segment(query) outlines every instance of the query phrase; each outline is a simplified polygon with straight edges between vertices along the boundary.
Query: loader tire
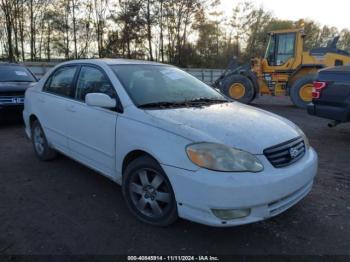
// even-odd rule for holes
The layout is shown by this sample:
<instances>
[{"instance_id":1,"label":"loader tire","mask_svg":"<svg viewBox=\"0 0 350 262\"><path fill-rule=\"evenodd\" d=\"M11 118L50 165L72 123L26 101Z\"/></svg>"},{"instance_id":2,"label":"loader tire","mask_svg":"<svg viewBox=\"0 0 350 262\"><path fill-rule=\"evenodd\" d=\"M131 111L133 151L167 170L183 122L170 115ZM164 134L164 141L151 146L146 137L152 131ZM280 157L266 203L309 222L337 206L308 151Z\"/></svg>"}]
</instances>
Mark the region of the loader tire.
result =
<instances>
[{"instance_id":1,"label":"loader tire","mask_svg":"<svg viewBox=\"0 0 350 262\"><path fill-rule=\"evenodd\" d=\"M312 92L313 82L315 79L315 75L307 75L295 81L290 90L290 96L293 103L297 107L305 109L306 108L308 104L312 102Z\"/></svg>"},{"instance_id":2,"label":"loader tire","mask_svg":"<svg viewBox=\"0 0 350 262\"><path fill-rule=\"evenodd\" d=\"M238 101L242 103L249 104L255 97L255 91L254 86L251 80L245 76L241 75L232 75L224 79L223 82L222 92L227 96L234 100Z\"/></svg>"}]
</instances>

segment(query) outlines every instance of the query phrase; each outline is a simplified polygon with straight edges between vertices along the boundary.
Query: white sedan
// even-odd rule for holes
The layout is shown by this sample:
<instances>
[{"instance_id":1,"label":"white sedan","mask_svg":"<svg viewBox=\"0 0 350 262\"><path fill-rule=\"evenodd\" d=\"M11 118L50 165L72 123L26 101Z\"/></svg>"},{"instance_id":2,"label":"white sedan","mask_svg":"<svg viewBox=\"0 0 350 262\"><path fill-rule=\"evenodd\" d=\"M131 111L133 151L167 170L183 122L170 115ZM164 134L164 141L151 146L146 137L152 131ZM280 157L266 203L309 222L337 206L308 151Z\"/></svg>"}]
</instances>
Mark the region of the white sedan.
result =
<instances>
[{"instance_id":1,"label":"white sedan","mask_svg":"<svg viewBox=\"0 0 350 262\"><path fill-rule=\"evenodd\" d=\"M103 60L81 60L63 63L57 66L34 87L26 90L24 116L27 136L31 138L36 155L42 160L51 160L60 152L93 169L121 185L127 205L133 214L139 219L150 224L161 226L169 225L179 217L211 226L232 226L256 222L279 214L294 205L310 192L317 169L317 154L310 146L304 133L293 123L274 114L229 100L217 91L176 67L162 64L132 60L107 59Z\"/></svg>"}]
</instances>

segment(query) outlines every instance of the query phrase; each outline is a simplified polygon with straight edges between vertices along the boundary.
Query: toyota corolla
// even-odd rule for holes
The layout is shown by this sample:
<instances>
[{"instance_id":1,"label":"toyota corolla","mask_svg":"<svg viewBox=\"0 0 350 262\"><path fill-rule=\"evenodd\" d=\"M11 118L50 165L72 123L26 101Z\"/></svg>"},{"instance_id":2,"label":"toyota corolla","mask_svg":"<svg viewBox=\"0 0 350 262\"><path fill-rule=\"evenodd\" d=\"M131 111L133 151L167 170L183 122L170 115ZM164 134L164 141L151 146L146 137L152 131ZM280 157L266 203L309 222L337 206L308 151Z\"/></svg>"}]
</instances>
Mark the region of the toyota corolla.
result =
<instances>
[{"instance_id":1,"label":"toyota corolla","mask_svg":"<svg viewBox=\"0 0 350 262\"><path fill-rule=\"evenodd\" d=\"M34 151L41 161L52 160L60 152L98 172L121 185L126 204L132 213L140 220L153 225L164 226L171 224L179 217L211 226L233 226L255 222L280 214L301 200L310 192L317 170L317 154L309 144L307 137L295 124L277 115L230 100L212 88L176 67L162 64L132 60L111 59L107 60L82 60L68 62L58 65L35 86L26 91L24 115L27 136L32 140Z\"/></svg>"}]
</instances>

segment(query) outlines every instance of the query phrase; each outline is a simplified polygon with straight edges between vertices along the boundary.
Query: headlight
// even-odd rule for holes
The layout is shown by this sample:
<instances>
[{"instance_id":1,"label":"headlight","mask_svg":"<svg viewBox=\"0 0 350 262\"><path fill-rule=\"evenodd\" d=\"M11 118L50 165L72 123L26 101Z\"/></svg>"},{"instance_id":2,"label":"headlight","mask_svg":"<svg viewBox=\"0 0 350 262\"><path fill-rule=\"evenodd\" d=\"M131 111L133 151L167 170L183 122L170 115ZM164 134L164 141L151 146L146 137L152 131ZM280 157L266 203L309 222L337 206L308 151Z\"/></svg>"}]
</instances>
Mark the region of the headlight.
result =
<instances>
[{"instance_id":1,"label":"headlight","mask_svg":"<svg viewBox=\"0 0 350 262\"><path fill-rule=\"evenodd\" d=\"M310 146L309 140L303 131L298 127L297 130L302 138L303 138L305 145L305 146L308 150Z\"/></svg>"},{"instance_id":2,"label":"headlight","mask_svg":"<svg viewBox=\"0 0 350 262\"><path fill-rule=\"evenodd\" d=\"M306 148L309 149L310 147L309 139L307 137L303 132L302 137L303 137Z\"/></svg>"},{"instance_id":3,"label":"headlight","mask_svg":"<svg viewBox=\"0 0 350 262\"><path fill-rule=\"evenodd\" d=\"M213 143L197 143L187 146L186 151L189 158L193 163L201 167L212 170L226 172L259 172L263 170L263 166L261 162L253 155L247 152L233 148L224 145Z\"/></svg>"}]
</instances>

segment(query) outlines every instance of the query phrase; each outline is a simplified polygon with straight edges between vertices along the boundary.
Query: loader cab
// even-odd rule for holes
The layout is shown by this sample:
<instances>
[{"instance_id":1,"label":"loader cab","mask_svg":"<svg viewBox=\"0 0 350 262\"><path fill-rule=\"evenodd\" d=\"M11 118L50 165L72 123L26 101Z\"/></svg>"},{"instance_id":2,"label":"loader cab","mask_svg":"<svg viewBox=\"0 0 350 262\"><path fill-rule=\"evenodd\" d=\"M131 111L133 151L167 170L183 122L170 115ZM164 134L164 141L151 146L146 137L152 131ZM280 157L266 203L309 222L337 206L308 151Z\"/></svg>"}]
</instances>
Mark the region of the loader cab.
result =
<instances>
[{"instance_id":1,"label":"loader cab","mask_svg":"<svg viewBox=\"0 0 350 262\"><path fill-rule=\"evenodd\" d=\"M269 43L268 44L266 52L265 57L269 66L281 66L285 64L290 58L294 58L295 57L296 47L295 49L296 41L296 32L290 32L286 33L270 33Z\"/></svg>"}]
</instances>

